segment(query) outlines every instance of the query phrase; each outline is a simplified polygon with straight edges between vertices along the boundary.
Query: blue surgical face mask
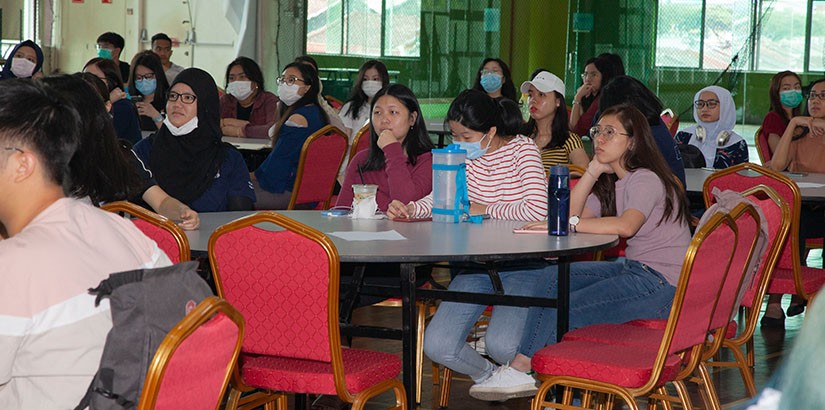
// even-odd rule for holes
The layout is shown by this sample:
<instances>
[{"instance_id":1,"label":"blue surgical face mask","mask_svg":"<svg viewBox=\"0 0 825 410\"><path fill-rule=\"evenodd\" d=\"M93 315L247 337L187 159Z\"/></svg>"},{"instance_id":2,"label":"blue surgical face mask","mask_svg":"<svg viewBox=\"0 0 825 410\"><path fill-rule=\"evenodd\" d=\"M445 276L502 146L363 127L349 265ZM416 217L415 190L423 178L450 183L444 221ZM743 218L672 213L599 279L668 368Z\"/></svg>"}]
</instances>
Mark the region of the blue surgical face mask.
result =
<instances>
[{"instance_id":1,"label":"blue surgical face mask","mask_svg":"<svg viewBox=\"0 0 825 410\"><path fill-rule=\"evenodd\" d=\"M476 159L482 156L486 153L490 146L492 142L492 137L484 148L481 147L481 142L488 136L485 133L482 138L478 141L474 142L458 142L459 148L467 151L466 158L470 160Z\"/></svg>"},{"instance_id":2,"label":"blue surgical face mask","mask_svg":"<svg viewBox=\"0 0 825 410\"><path fill-rule=\"evenodd\" d=\"M502 85L502 76L498 74L492 73L488 73L482 75L480 79L480 83L486 92L491 93L496 91L500 89Z\"/></svg>"},{"instance_id":3,"label":"blue surgical face mask","mask_svg":"<svg viewBox=\"0 0 825 410\"><path fill-rule=\"evenodd\" d=\"M143 79L141 80L136 80L135 83L136 88L141 94L145 96L153 94L155 92L157 85L157 79Z\"/></svg>"},{"instance_id":4,"label":"blue surgical face mask","mask_svg":"<svg viewBox=\"0 0 825 410\"><path fill-rule=\"evenodd\" d=\"M803 100L803 96L801 90L797 90L786 90L780 92L780 100L783 105L791 108L795 108L799 106Z\"/></svg>"}]
</instances>

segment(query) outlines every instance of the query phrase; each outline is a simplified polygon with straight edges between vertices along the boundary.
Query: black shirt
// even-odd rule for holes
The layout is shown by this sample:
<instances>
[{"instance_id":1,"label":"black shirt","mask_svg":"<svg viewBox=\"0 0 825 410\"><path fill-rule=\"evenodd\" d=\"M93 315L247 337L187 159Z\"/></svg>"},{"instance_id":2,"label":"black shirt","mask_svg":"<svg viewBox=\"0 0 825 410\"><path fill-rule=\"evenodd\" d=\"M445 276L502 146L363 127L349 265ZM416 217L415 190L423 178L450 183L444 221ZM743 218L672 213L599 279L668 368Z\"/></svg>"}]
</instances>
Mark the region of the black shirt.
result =
<instances>
[{"instance_id":1,"label":"black shirt","mask_svg":"<svg viewBox=\"0 0 825 410\"><path fill-rule=\"evenodd\" d=\"M240 120L249 121L251 114L253 106L253 105L248 106L250 107L243 107L238 101L237 105L236 118Z\"/></svg>"}]
</instances>

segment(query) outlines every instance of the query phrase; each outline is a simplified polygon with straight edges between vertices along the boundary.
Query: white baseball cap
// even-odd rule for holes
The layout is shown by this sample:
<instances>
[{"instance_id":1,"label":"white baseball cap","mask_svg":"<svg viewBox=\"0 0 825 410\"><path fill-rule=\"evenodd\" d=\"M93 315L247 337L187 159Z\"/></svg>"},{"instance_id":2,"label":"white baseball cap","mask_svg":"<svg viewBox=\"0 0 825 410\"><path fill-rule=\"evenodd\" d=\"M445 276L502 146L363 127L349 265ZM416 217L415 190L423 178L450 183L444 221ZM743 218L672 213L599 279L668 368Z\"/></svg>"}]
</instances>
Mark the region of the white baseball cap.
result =
<instances>
[{"instance_id":1,"label":"white baseball cap","mask_svg":"<svg viewBox=\"0 0 825 410\"><path fill-rule=\"evenodd\" d=\"M522 83L520 88L522 93L528 93L531 84L542 93L547 93L551 91L555 91L562 95L565 95L565 87L563 81L553 74L547 71L541 71L530 81L526 81Z\"/></svg>"}]
</instances>

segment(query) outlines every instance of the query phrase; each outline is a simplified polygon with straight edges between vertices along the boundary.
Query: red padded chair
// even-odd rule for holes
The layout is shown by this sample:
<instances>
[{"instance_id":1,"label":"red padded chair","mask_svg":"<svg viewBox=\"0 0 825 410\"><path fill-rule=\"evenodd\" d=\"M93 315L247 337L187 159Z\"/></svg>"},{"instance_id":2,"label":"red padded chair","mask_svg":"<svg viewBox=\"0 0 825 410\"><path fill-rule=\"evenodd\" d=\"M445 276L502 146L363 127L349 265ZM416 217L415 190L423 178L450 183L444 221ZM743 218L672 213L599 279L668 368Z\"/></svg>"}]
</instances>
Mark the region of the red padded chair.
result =
<instances>
[{"instance_id":1,"label":"red padded chair","mask_svg":"<svg viewBox=\"0 0 825 410\"><path fill-rule=\"evenodd\" d=\"M325 94L324 98L332 108L339 112L342 107L344 106L343 102L335 97L330 96Z\"/></svg>"},{"instance_id":2,"label":"red padded chair","mask_svg":"<svg viewBox=\"0 0 825 410\"><path fill-rule=\"evenodd\" d=\"M327 125L309 136L303 145L291 198L287 208L292 211L297 204L318 203L322 210L329 207L338 173L348 146L347 136L340 130L332 125Z\"/></svg>"},{"instance_id":3,"label":"red padded chair","mask_svg":"<svg viewBox=\"0 0 825 410\"><path fill-rule=\"evenodd\" d=\"M276 402L284 409L286 402L284 393L338 395L342 400L353 404L353 409L361 409L367 400L389 389L395 393L397 409L406 409L406 395L402 384L397 378L401 369L400 359L392 354L341 347L338 317L339 259L335 246L323 233L274 212L260 212L219 227L210 237L208 251L218 293L229 301L244 315L247 325L239 366L233 381L227 408L254 408L266 403ZM263 390L241 398L241 393L254 389ZM268 230L255 225L267 222ZM270 230L273 223L280 230Z\"/></svg>"},{"instance_id":4,"label":"red padded chair","mask_svg":"<svg viewBox=\"0 0 825 410\"><path fill-rule=\"evenodd\" d=\"M754 138L755 143L757 151L761 164L765 164L766 162L770 161L772 157L772 153L768 141L768 135L762 132L762 127L759 127L755 133Z\"/></svg>"},{"instance_id":5,"label":"red padded chair","mask_svg":"<svg viewBox=\"0 0 825 410\"><path fill-rule=\"evenodd\" d=\"M188 239L184 232L177 224L165 217L150 211L135 204L125 201L119 201L102 205L101 209L111 212L126 214L131 217L132 222L147 236L155 241L160 249L165 252L173 264L190 260L190 247Z\"/></svg>"},{"instance_id":6,"label":"red padded chair","mask_svg":"<svg viewBox=\"0 0 825 410\"><path fill-rule=\"evenodd\" d=\"M628 325L595 325L602 328L613 327L613 333L603 335L599 341L581 340L566 340L541 350L533 356L533 367L543 382L532 404L532 409L553 408L571 408L572 389L582 389L582 407L591 406L594 400L604 399L611 403L618 396L632 409L637 409L636 397L646 396L651 400L661 400L668 404L679 401L684 408L693 408L683 382L692 375L698 373L707 393L710 406L718 408L718 400L701 359L706 337L712 329L712 320L724 314L730 315L747 259L744 255L750 256L755 240L755 223L751 224L750 238L747 234L740 234L734 216L745 214L753 216L755 212L750 205L739 205L731 214L717 213L695 234L686 255L669 318L663 331ZM553 386L563 386L562 404L544 401L546 394ZM664 388L665 383L673 383L679 397L671 397ZM749 243L751 247L743 250L741 246ZM616 333L615 327L623 327ZM586 331L590 326L579 329Z\"/></svg>"},{"instance_id":7,"label":"red padded chair","mask_svg":"<svg viewBox=\"0 0 825 410\"><path fill-rule=\"evenodd\" d=\"M240 314L224 300L210 295L189 313L171 330L160 344L150 365L138 405L138 410L195 408L200 409L219 408L240 352L244 323Z\"/></svg>"},{"instance_id":8,"label":"red padded chair","mask_svg":"<svg viewBox=\"0 0 825 410\"><path fill-rule=\"evenodd\" d=\"M350 149L349 162L351 162L354 157L358 152L369 149L371 140L370 129L370 124L369 122L360 128L353 138L352 144Z\"/></svg>"},{"instance_id":9,"label":"red padded chair","mask_svg":"<svg viewBox=\"0 0 825 410\"><path fill-rule=\"evenodd\" d=\"M825 283L825 269L801 266L798 244L799 236L799 219L801 203L801 194L798 186L790 179L782 174L761 166L751 163L743 163L714 173L714 178L709 178L705 181L704 192L706 204L710 201L710 190L714 187L742 191L759 184L763 184L772 188L790 205L792 219L788 237L766 293L777 294L796 294L808 301Z\"/></svg>"}]
</instances>

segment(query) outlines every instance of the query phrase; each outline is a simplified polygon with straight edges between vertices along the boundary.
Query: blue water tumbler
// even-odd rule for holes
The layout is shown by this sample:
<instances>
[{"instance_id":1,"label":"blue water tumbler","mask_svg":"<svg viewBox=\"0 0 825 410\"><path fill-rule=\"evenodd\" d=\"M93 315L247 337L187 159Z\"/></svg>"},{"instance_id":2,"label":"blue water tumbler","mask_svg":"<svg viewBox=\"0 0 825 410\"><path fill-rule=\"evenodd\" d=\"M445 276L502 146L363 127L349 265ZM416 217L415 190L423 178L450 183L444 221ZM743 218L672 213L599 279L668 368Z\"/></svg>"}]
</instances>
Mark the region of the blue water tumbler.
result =
<instances>
[{"instance_id":1,"label":"blue water tumbler","mask_svg":"<svg viewBox=\"0 0 825 410\"><path fill-rule=\"evenodd\" d=\"M568 236L570 198L569 175L569 169L564 166L551 166L550 171L548 189L548 234L556 236Z\"/></svg>"}]
</instances>

